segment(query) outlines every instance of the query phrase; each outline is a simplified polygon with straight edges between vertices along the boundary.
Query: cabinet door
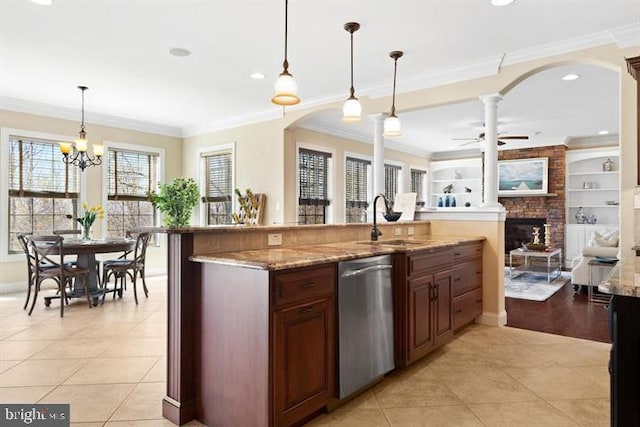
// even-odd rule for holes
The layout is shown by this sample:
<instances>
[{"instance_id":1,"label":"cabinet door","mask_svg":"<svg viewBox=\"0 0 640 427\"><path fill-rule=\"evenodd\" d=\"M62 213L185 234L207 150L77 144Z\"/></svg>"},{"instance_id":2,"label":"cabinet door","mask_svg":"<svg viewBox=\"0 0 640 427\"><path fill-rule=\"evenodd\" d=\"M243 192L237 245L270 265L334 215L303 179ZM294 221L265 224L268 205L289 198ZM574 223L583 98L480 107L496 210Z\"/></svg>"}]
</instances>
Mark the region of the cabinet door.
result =
<instances>
[{"instance_id":1,"label":"cabinet door","mask_svg":"<svg viewBox=\"0 0 640 427\"><path fill-rule=\"evenodd\" d=\"M435 292L433 288L433 276L429 275L410 280L408 288L409 293L408 298L408 325L409 337L408 360L411 361L421 357L434 347L434 341L432 329L432 299Z\"/></svg>"},{"instance_id":2,"label":"cabinet door","mask_svg":"<svg viewBox=\"0 0 640 427\"><path fill-rule=\"evenodd\" d=\"M586 244L586 227L583 225L567 225L565 229L565 261L568 268L572 268L572 261L577 257L581 256L582 249Z\"/></svg>"},{"instance_id":3,"label":"cabinet door","mask_svg":"<svg viewBox=\"0 0 640 427\"><path fill-rule=\"evenodd\" d=\"M289 425L300 420L305 416L324 406L330 397L334 396L335 376L335 351L334 306L332 297L274 312L275 341L274 350L274 362L275 366L274 377L274 425Z\"/></svg>"},{"instance_id":4,"label":"cabinet door","mask_svg":"<svg viewBox=\"0 0 640 427\"><path fill-rule=\"evenodd\" d=\"M434 327L434 344L438 346L450 340L452 336L452 284L450 272L442 272L435 275L433 285L435 292L433 297Z\"/></svg>"}]
</instances>

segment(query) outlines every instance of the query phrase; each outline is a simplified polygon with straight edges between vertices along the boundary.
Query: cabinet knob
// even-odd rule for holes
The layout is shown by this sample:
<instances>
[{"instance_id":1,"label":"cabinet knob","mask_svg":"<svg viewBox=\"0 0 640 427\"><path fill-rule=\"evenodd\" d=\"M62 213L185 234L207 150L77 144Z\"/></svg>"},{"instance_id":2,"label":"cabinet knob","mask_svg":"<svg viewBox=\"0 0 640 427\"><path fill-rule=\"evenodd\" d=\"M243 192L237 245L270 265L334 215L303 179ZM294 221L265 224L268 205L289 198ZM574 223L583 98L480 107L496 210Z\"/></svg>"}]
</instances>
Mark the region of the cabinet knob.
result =
<instances>
[{"instance_id":1,"label":"cabinet knob","mask_svg":"<svg viewBox=\"0 0 640 427\"><path fill-rule=\"evenodd\" d=\"M462 280L460 279L462 278L458 277L454 279L454 282L458 282Z\"/></svg>"},{"instance_id":2,"label":"cabinet knob","mask_svg":"<svg viewBox=\"0 0 640 427\"><path fill-rule=\"evenodd\" d=\"M478 299L477 301L476 299L476 303L482 303L483 300L482 299Z\"/></svg>"},{"instance_id":3,"label":"cabinet knob","mask_svg":"<svg viewBox=\"0 0 640 427\"><path fill-rule=\"evenodd\" d=\"M462 309L458 309L454 312L457 314L462 313L463 310Z\"/></svg>"},{"instance_id":4,"label":"cabinet knob","mask_svg":"<svg viewBox=\"0 0 640 427\"><path fill-rule=\"evenodd\" d=\"M308 313L312 312L314 310L314 306L306 306L308 307L303 307L299 309L299 313L301 314Z\"/></svg>"}]
</instances>

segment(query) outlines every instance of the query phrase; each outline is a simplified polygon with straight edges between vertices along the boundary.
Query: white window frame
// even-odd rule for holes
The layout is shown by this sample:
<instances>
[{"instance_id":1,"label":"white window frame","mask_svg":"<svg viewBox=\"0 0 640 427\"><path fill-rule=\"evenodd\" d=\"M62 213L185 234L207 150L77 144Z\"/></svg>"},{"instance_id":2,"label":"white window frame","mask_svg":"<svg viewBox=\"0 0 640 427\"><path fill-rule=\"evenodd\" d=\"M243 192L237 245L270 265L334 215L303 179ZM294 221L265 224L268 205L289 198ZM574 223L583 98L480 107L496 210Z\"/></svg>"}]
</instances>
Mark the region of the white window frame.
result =
<instances>
[{"instance_id":1,"label":"white window frame","mask_svg":"<svg viewBox=\"0 0 640 427\"><path fill-rule=\"evenodd\" d=\"M59 141L73 141L77 136L64 135L33 131L24 129L9 128L1 127L0 132L0 231L2 238L0 238L0 262L13 262L24 261L25 253L9 254L9 240L5 238L8 234L9 230L9 219L8 210L9 204L8 185L9 181L8 177L9 165L9 140L11 135L29 138ZM80 173L79 186L79 207L85 199L86 178L84 173ZM63 156L60 152L60 161L63 162ZM70 165L70 167L76 168L76 166Z\"/></svg>"},{"instance_id":2,"label":"white window frame","mask_svg":"<svg viewBox=\"0 0 640 427\"><path fill-rule=\"evenodd\" d=\"M335 164L337 151L334 148L306 143L304 142L296 142L296 158L295 168L296 172L295 179L295 221L298 222L300 186L300 180L299 167L300 157L299 155L300 149L306 149L331 154L331 157L329 161L330 168L329 181L327 188L329 200L334 200L326 207L326 217L325 224L332 224L335 220L335 206L336 202L335 197Z\"/></svg>"},{"instance_id":3,"label":"white window frame","mask_svg":"<svg viewBox=\"0 0 640 427\"><path fill-rule=\"evenodd\" d=\"M101 205L106 208L108 201L108 187L109 181L108 160L108 153L109 149L133 151L156 154L158 155L158 161L157 165L158 171L157 175L160 183L165 183L165 149L160 147L134 144L111 141L103 141L105 155L103 159L102 169L102 197ZM162 233L157 233L157 247L165 247L166 236ZM108 225L106 219L100 223L102 236L107 236L107 229ZM162 213L157 210L158 223L154 226L162 226Z\"/></svg>"},{"instance_id":4,"label":"white window frame","mask_svg":"<svg viewBox=\"0 0 640 427\"><path fill-rule=\"evenodd\" d=\"M202 167L202 157L208 155L214 155L219 153L223 153L231 151L232 163L232 170L231 174L232 184L232 191L234 191L236 187L236 142L232 142L226 144L216 145L199 148L196 152L197 176L197 182L199 189L200 195L204 195L205 190L202 186L203 176L205 172ZM197 209L199 222L201 226L207 226L206 210L203 203L200 199ZM236 212L237 204L236 197L232 193L232 212Z\"/></svg>"}]
</instances>

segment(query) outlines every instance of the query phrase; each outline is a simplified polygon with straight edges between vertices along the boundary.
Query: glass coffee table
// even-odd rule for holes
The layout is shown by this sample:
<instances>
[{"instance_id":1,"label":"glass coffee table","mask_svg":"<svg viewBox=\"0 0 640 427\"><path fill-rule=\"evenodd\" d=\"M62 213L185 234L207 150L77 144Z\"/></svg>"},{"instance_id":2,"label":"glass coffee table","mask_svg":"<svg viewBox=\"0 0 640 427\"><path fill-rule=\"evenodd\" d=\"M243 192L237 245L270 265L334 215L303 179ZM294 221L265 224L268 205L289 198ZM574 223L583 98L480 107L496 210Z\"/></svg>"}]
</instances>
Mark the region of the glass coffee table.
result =
<instances>
[{"instance_id":1,"label":"glass coffee table","mask_svg":"<svg viewBox=\"0 0 640 427\"><path fill-rule=\"evenodd\" d=\"M550 248L544 251L525 250L519 249L514 249L509 252L509 268L510 280L515 272L546 274L548 283L555 279L561 275L562 257L562 249L558 248ZM514 266L514 257L524 257L523 263Z\"/></svg>"}]
</instances>

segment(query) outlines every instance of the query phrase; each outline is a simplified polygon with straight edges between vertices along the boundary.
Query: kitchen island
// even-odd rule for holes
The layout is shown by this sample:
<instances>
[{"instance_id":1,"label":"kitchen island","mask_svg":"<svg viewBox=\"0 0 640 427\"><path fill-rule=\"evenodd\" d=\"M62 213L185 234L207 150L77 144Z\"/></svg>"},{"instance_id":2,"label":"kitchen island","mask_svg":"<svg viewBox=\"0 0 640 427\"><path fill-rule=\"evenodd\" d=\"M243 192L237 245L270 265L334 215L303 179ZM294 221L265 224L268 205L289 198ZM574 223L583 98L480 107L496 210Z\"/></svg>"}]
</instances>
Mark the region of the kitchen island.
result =
<instances>
[{"instance_id":1,"label":"kitchen island","mask_svg":"<svg viewBox=\"0 0 640 427\"><path fill-rule=\"evenodd\" d=\"M640 273L640 257L628 257L619 261L610 274L598 287L599 291L613 295L609 307L609 328L612 345L609 368L611 379L611 426L640 426Z\"/></svg>"},{"instance_id":2,"label":"kitchen island","mask_svg":"<svg viewBox=\"0 0 640 427\"><path fill-rule=\"evenodd\" d=\"M336 225L292 227L248 227L198 228L169 231L169 270L167 395L163 401L163 415L178 425L196 418L212 427L218 425L291 425L313 416L335 398L336 312L336 266L339 261L389 254L394 257L394 318L396 367L405 366L450 339L454 333L482 313L482 237L457 237L431 236L428 221L384 225L380 228L387 239L376 243L368 242L370 225ZM282 246L268 247L269 235L278 232Z\"/></svg>"}]
</instances>

